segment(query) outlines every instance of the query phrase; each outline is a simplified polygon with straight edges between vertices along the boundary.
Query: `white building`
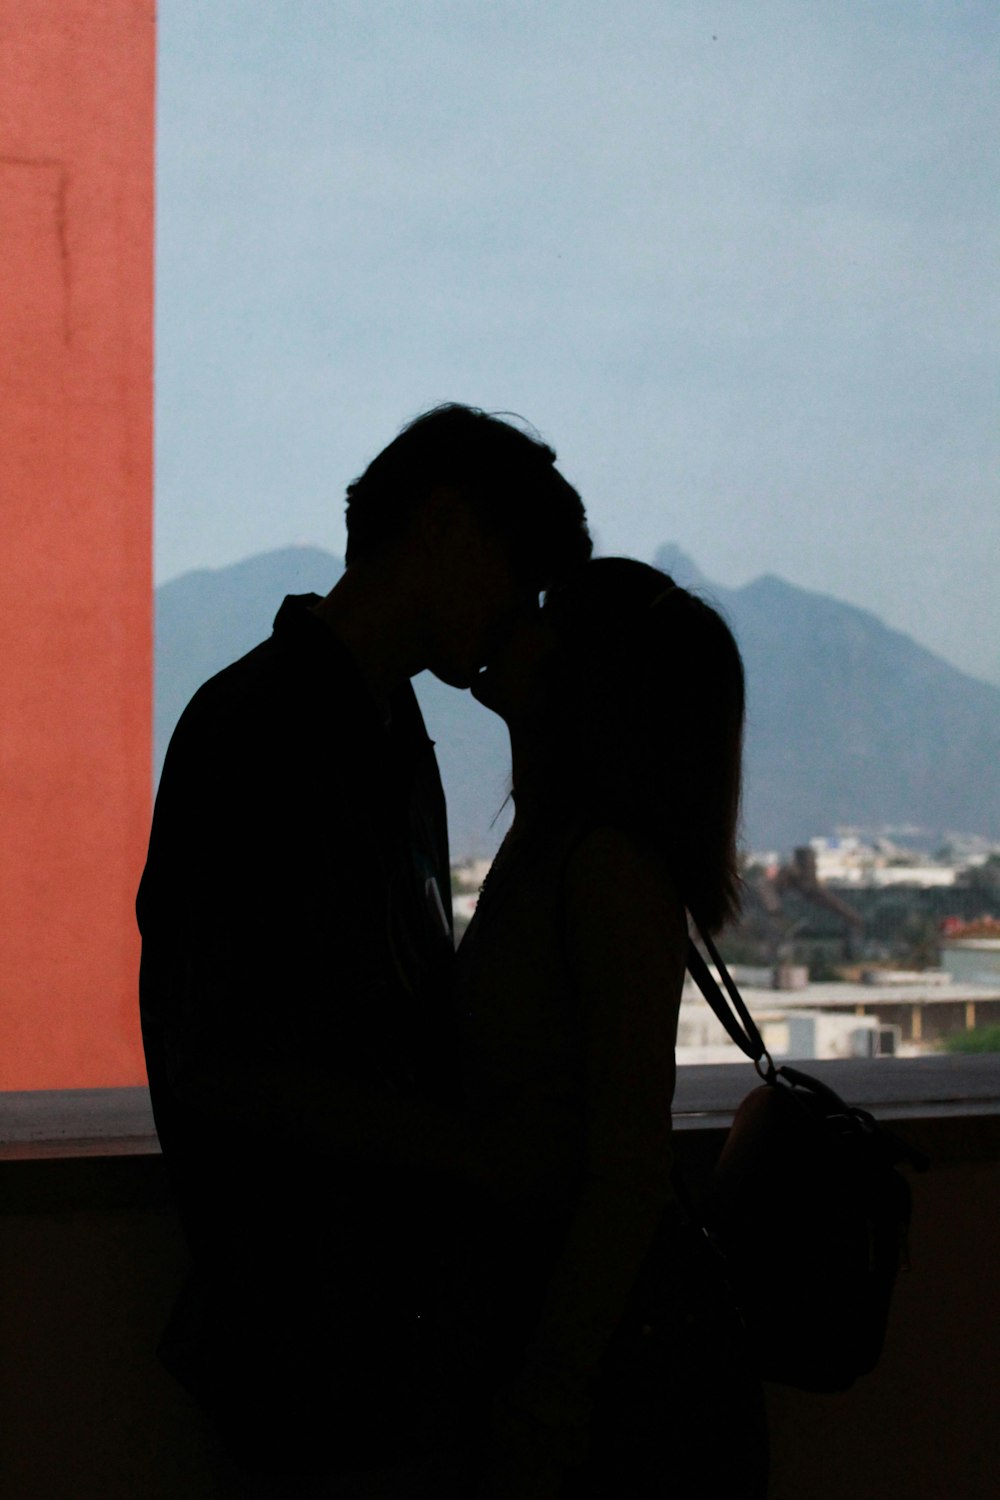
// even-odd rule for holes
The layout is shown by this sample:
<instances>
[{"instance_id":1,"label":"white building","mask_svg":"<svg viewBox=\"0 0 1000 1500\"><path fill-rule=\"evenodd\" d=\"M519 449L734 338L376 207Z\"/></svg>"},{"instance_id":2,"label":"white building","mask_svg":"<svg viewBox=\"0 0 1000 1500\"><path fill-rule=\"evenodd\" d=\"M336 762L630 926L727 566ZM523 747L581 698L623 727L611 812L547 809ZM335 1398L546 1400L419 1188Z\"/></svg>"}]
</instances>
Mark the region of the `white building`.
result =
<instances>
[{"instance_id":1,"label":"white building","mask_svg":"<svg viewBox=\"0 0 1000 1500\"><path fill-rule=\"evenodd\" d=\"M942 945L941 960L943 967L952 979L960 983L1000 984L1000 937L957 937L945 941Z\"/></svg>"},{"instance_id":2,"label":"white building","mask_svg":"<svg viewBox=\"0 0 1000 1500\"><path fill-rule=\"evenodd\" d=\"M946 887L954 885L958 871L954 865L930 861L881 839L869 845L858 834L810 839L810 846L816 855L816 873L820 883L836 886L883 886L902 885L926 887Z\"/></svg>"}]
</instances>

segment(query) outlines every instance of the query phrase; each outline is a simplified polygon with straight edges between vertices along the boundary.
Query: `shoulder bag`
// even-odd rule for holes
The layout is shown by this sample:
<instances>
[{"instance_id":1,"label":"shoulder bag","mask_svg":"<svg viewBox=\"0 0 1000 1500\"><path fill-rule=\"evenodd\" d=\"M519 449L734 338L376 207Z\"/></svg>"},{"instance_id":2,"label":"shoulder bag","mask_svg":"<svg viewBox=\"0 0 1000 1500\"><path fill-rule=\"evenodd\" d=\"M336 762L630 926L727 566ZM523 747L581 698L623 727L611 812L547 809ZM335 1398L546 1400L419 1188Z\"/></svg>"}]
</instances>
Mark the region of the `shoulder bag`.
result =
<instances>
[{"instance_id":1,"label":"shoulder bag","mask_svg":"<svg viewBox=\"0 0 1000 1500\"><path fill-rule=\"evenodd\" d=\"M898 1168L902 1162L923 1170L927 1160L862 1109L847 1103L825 1083L787 1064L776 1067L745 1004L710 938L695 928L726 989L724 995L695 942L689 942L688 969L732 1041L753 1061L762 1082L739 1105L703 1202L702 1225L723 1259L764 1379L810 1391L841 1391L874 1368L882 1352L893 1288L901 1266L907 1265L907 1237L911 1214L911 1187Z\"/></svg>"}]
</instances>

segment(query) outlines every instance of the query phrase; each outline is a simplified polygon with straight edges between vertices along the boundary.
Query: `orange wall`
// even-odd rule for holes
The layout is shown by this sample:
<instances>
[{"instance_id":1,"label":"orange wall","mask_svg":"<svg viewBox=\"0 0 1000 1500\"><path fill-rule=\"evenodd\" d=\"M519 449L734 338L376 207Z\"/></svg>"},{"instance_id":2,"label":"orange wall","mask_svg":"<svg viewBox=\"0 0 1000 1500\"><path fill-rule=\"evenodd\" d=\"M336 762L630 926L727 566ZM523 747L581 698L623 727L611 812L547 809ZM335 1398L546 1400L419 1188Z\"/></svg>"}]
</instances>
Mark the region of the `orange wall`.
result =
<instances>
[{"instance_id":1,"label":"orange wall","mask_svg":"<svg viewBox=\"0 0 1000 1500\"><path fill-rule=\"evenodd\" d=\"M136 1013L137 944L132 905L148 831L151 770L151 474L153 143L155 16L153 0L0 0L0 606L0 1089L130 1084L145 1081Z\"/></svg>"}]
</instances>

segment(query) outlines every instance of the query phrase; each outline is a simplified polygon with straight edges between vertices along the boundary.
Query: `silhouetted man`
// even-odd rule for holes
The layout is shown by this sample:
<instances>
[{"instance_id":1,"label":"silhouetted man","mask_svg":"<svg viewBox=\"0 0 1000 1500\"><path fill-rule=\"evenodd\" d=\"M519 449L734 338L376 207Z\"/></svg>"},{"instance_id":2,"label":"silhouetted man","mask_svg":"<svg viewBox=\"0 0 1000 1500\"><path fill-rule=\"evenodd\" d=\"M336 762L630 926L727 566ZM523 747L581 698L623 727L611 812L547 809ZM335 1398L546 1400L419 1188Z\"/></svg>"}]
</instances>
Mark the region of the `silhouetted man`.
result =
<instances>
[{"instance_id":1,"label":"silhouetted man","mask_svg":"<svg viewBox=\"0 0 1000 1500\"><path fill-rule=\"evenodd\" d=\"M164 765L137 907L143 940L141 998L144 1043L157 1130L175 1184L195 1272L164 1338L163 1359L200 1402L245 1467L274 1474L374 1467L392 1457L407 1339L448 1192L433 1189L475 1169L447 1112L456 1083L447 1000L452 946L446 814L435 759L409 679L425 667L455 687L468 687L515 620L557 576L590 554L580 497L554 468L554 452L502 420L452 405L428 413L406 428L348 489L347 570L328 596L287 597L267 640L200 688L177 725Z\"/></svg>"}]
</instances>

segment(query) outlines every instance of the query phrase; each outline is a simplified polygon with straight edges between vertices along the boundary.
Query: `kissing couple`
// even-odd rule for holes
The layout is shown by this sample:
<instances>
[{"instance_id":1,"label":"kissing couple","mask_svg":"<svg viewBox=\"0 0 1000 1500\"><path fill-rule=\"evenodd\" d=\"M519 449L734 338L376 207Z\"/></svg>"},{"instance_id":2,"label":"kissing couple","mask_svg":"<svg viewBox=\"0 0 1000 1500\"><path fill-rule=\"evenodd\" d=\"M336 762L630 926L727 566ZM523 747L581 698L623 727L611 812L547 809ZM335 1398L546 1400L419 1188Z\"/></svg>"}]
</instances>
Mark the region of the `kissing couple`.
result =
<instances>
[{"instance_id":1,"label":"kissing couple","mask_svg":"<svg viewBox=\"0 0 1000 1500\"><path fill-rule=\"evenodd\" d=\"M713 934L735 913L744 688L739 650L718 612L653 567L623 558L593 559L583 506L544 442L493 414L449 404L412 421L347 489L347 569L328 594L286 597L268 639L199 688L177 725L164 765L137 907L142 938L141 1015L151 1100L192 1264L159 1349L206 1434L220 1496L434 1496L438 1500L612 1500L763 1496L767 1463L762 1400L734 1305L706 1240L678 1203L671 1181L671 1104L689 914ZM425 669L502 717L510 732L514 817L458 951L454 950L446 808L433 750L409 679Z\"/></svg>"}]
</instances>

